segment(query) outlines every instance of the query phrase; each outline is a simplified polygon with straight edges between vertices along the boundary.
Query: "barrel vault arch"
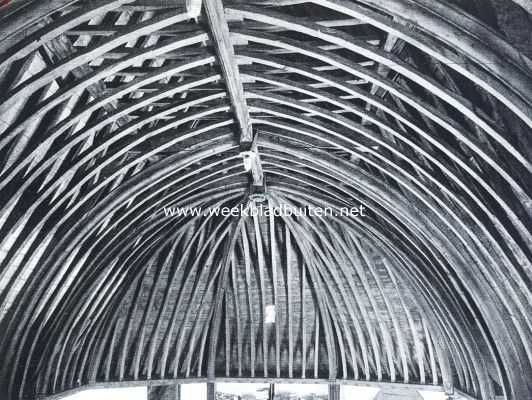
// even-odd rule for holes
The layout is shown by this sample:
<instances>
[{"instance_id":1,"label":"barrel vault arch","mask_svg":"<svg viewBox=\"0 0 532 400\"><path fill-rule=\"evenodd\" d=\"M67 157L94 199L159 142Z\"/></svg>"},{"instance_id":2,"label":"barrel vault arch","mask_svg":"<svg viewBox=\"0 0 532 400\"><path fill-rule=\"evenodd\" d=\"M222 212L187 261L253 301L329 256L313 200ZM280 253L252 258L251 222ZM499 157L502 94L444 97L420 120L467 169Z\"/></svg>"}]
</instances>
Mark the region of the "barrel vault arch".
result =
<instances>
[{"instance_id":1,"label":"barrel vault arch","mask_svg":"<svg viewBox=\"0 0 532 400\"><path fill-rule=\"evenodd\" d=\"M0 395L8 400L41 398L90 385L123 382L234 379L314 380L333 382L380 382L453 388L475 399L532 400L532 173L532 48L515 29L532 32L531 11L526 0L309 0L13 0L0 7ZM175 215L177 208L240 208L240 215ZM284 207L302 210L328 209L330 217L274 213ZM275 305L275 323L265 323L267 306ZM358 207L358 216L343 213Z\"/></svg>"}]
</instances>

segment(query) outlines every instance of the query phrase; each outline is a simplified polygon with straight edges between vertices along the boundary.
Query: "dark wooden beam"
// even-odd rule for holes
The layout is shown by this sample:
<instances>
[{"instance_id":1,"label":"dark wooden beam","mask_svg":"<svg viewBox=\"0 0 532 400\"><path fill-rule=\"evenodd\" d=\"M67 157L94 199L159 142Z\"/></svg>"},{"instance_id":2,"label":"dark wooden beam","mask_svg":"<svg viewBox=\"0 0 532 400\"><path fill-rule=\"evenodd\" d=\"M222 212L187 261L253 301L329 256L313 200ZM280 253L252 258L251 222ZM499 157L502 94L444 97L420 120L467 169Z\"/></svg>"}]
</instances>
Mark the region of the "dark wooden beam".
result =
<instances>
[{"instance_id":1,"label":"dark wooden beam","mask_svg":"<svg viewBox=\"0 0 532 400\"><path fill-rule=\"evenodd\" d=\"M226 83L229 95L240 129L241 142L251 143L253 136L249 113L244 96L244 91L238 67L232 42L231 41L229 29L224 13L224 8L221 0L204 1L204 8L207 18L215 47Z\"/></svg>"},{"instance_id":2,"label":"dark wooden beam","mask_svg":"<svg viewBox=\"0 0 532 400\"><path fill-rule=\"evenodd\" d=\"M207 400L215 400L216 398L216 390L215 383L213 382L208 382L207 385Z\"/></svg>"},{"instance_id":3,"label":"dark wooden beam","mask_svg":"<svg viewBox=\"0 0 532 400\"><path fill-rule=\"evenodd\" d=\"M340 384L329 384L329 388L328 386L329 392L329 400L340 400Z\"/></svg>"},{"instance_id":4,"label":"dark wooden beam","mask_svg":"<svg viewBox=\"0 0 532 400\"><path fill-rule=\"evenodd\" d=\"M240 131L240 142L245 169L251 172L253 179L253 185L263 187L263 174L259 155L256 146L253 145L253 131L249 112L244 94L244 90L233 45L231 41L228 23L225 17L225 11L221 0L205 1L204 8L216 50L233 109Z\"/></svg>"}]
</instances>

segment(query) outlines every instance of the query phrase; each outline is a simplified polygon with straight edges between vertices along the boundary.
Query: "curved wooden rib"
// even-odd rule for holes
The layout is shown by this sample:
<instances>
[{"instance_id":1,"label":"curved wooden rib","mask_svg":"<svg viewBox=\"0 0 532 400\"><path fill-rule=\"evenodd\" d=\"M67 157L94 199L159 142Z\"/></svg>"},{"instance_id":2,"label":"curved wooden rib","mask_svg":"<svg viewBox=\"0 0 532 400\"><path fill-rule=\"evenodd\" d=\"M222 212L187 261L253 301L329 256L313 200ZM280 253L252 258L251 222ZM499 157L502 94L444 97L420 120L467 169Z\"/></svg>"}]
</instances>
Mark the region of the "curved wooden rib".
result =
<instances>
[{"instance_id":1,"label":"curved wooden rib","mask_svg":"<svg viewBox=\"0 0 532 400\"><path fill-rule=\"evenodd\" d=\"M504 395L508 400L528 398L532 390L525 377L532 374L532 222L531 161L532 96L530 62L477 17L443 3L426 0L360 0L314 0L290 4L276 0L251 5L213 0L203 14L183 3L149 5L132 0L97 2L86 6L77 1L54 0L45 5L31 0L1 12L0 21L13 31L0 34L0 150L0 332L0 352L5 356L0 371L0 394L9 400L52 394L96 382L231 378L347 380L452 385L482 400ZM367 217L168 215L170 207L257 207L261 204L271 212L278 205L326 207L338 214L343 207L365 205ZM242 167L242 142L253 137L252 150L259 154L263 186L253 186L253 175ZM265 307L275 305L275 324L265 323ZM221 41L211 43L204 22Z\"/></svg>"}]
</instances>

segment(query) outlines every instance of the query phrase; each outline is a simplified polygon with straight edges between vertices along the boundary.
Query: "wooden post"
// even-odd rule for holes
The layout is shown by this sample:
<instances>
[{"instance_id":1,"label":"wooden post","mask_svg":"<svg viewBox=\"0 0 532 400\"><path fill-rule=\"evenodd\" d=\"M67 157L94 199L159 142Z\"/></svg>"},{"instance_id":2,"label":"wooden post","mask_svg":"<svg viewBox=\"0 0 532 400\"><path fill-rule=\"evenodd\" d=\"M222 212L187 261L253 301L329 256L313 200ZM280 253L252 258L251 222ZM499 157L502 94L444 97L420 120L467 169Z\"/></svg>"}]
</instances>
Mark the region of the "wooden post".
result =
<instances>
[{"instance_id":1,"label":"wooden post","mask_svg":"<svg viewBox=\"0 0 532 400\"><path fill-rule=\"evenodd\" d=\"M207 400L215 400L216 396L215 382L207 382Z\"/></svg>"},{"instance_id":2,"label":"wooden post","mask_svg":"<svg viewBox=\"0 0 532 400\"><path fill-rule=\"evenodd\" d=\"M333 383L335 384L329 384L329 400L340 400L340 384L339 384Z\"/></svg>"},{"instance_id":3,"label":"wooden post","mask_svg":"<svg viewBox=\"0 0 532 400\"><path fill-rule=\"evenodd\" d=\"M147 400L180 400L180 384L172 384L169 385L148 386L148 395Z\"/></svg>"}]
</instances>

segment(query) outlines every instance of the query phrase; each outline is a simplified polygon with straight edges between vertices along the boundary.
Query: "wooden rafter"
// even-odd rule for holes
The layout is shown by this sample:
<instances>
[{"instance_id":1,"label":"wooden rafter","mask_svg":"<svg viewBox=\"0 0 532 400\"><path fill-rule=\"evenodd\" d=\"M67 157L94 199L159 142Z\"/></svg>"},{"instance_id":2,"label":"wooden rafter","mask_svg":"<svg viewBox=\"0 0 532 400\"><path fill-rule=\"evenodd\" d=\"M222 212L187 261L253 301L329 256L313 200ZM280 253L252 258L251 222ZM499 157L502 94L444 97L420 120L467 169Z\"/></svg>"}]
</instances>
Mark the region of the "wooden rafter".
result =
<instances>
[{"instance_id":1,"label":"wooden rafter","mask_svg":"<svg viewBox=\"0 0 532 400\"><path fill-rule=\"evenodd\" d=\"M528 133L532 124L529 61L481 21L483 17L436 0L381 0L215 1L50 1L24 0L1 9L0 21L10 32L0 32L0 279L0 398L19 400L35 395L56 396L74 388L127 381L161 383L233 379L246 380L348 382L396 389L407 395L427 384L446 390L453 387L479 399L531 397L525 376L532 374L532 190L525 184L532 179ZM365 218L258 215L171 215L174 208L249 206L271 209L282 204L300 208L323 207L336 212L362 203L369 212ZM275 306L275 322L265 321L266 308Z\"/></svg>"}]
</instances>

